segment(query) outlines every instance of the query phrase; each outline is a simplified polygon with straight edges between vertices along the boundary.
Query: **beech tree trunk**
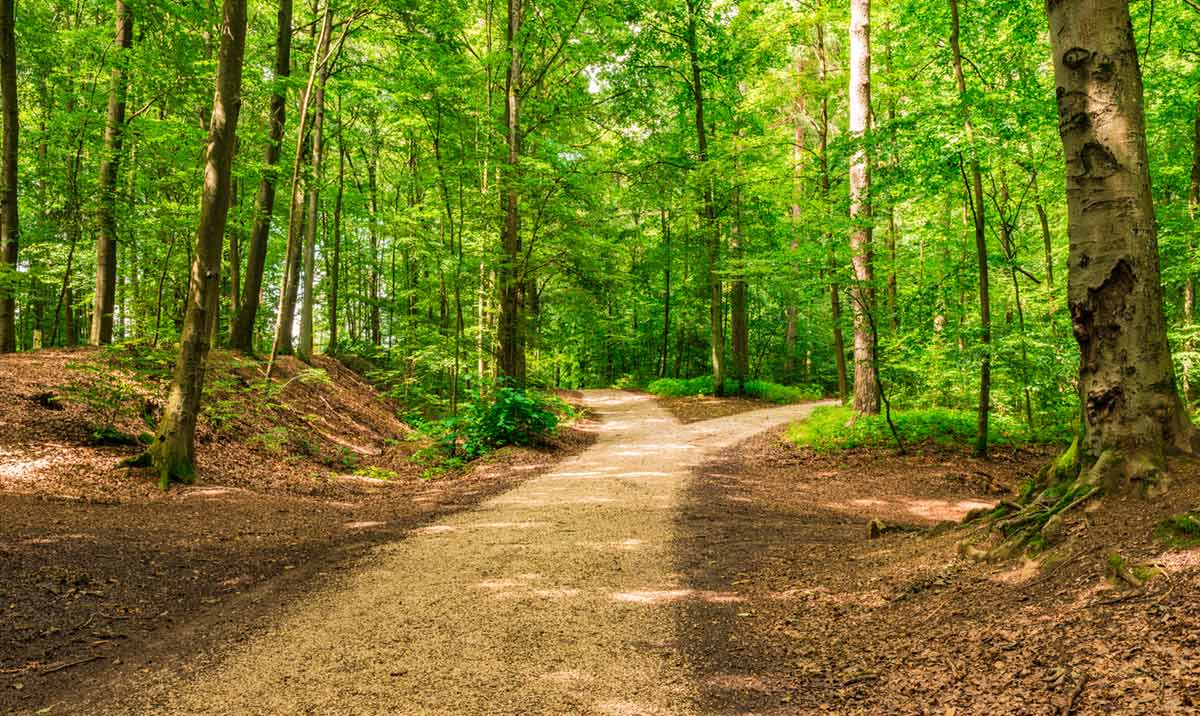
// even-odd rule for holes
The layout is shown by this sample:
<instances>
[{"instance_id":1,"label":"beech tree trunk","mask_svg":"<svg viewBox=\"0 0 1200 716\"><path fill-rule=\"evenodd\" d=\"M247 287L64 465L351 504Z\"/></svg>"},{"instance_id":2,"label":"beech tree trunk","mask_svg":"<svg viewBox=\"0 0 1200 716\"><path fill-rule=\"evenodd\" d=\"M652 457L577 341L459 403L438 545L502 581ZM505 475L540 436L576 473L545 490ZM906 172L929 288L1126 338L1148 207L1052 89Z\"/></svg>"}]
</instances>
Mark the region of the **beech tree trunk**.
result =
<instances>
[{"instance_id":1,"label":"beech tree trunk","mask_svg":"<svg viewBox=\"0 0 1200 716\"><path fill-rule=\"evenodd\" d=\"M368 175L370 223L369 233L371 260L368 287L370 336L373 345L379 346L382 341L381 317L379 288L380 282L379 257L379 218L377 157L379 150L377 131L372 118L371 136L372 140L371 153L366 159Z\"/></svg>"},{"instance_id":2,"label":"beech tree trunk","mask_svg":"<svg viewBox=\"0 0 1200 716\"><path fill-rule=\"evenodd\" d=\"M1068 297L1074 332L1080 348L1079 393L1083 410L1083 427L1077 442L1082 481L1111 488L1137 483L1150 487L1160 483L1168 452L1196 452L1198 438L1177 392L1163 309L1155 218L1148 165L1141 75L1127 0L1048 0L1047 5L1067 180L1069 244Z\"/></svg>"},{"instance_id":3,"label":"beech tree trunk","mask_svg":"<svg viewBox=\"0 0 1200 716\"><path fill-rule=\"evenodd\" d=\"M669 359L669 344L671 325L671 276L673 260L672 241L668 211L664 208L660 212L665 260L663 275L664 284L663 295L663 327L661 341L660 359L657 374L659 378L665 378Z\"/></svg>"},{"instance_id":4,"label":"beech tree trunk","mask_svg":"<svg viewBox=\"0 0 1200 716\"><path fill-rule=\"evenodd\" d=\"M18 176L19 121L17 97L14 0L0 0L0 93L2 97L3 132L2 167L3 183L0 192L0 353L16 352L15 300L15 277L19 247Z\"/></svg>"},{"instance_id":5,"label":"beech tree trunk","mask_svg":"<svg viewBox=\"0 0 1200 716\"><path fill-rule=\"evenodd\" d=\"M115 191L124 129L127 86L127 72L124 64L127 60L128 50L132 47L133 19L132 12L123 0L115 0L115 44L120 50L114 62L108 99L106 126L104 136L105 148L100 164L98 214L98 235L96 247L96 284L90 336L90 341L94 346L112 342L117 268L117 230L115 218Z\"/></svg>"},{"instance_id":6,"label":"beech tree trunk","mask_svg":"<svg viewBox=\"0 0 1200 716\"><path fill-rule=\"evenodd\" d=\"M742 396L745 392L745 382L749 377L749 350L747 284L745 278L744 255L745 249L741 213L741 191L735 186L731 199L734 215L731 230L730 250L734 272L730 293L730 328L732 348L731 375L736 384L735 393ZM735 174L737 163L735 158ZM734 181L738 181L736 175Z\"/></svg>"},{"instance_id":7,"label":"beech tree trunk","mask_svg":"<svg viewBox=\"0 0 1200 716\"><path fill-rule=\"evenodd\" d=\"M717 224L711 180L705 179L703 187L704 230L706 237L710 319L710 355L712 370L714 395L724 395L725 347L723 304L723 287L720 274L721 239ZM704 115L705 109L701 71L698 54L697 19L698 8L695 0L687 0L688 21L686 39L691 75L691 89L694 105L694 122L697 139L697 160L702 167L708 160L707 130Z\"/></svg>"},{"instance_id":8,"label":"beech tree trunk","mask_svg":"<svg viewBox=\"0 0 1200 716\"><path fill-rule=\"evenodd\" d=\"M844 403L848 395L849 387L845 345L842 327L842 315L839 283L837 279L838 271L832 233L826 233L825 238L829 248L828 267L829 273L830 315L832 327L833 347L838 386L838 396ZM830 117L828 97L823 95L820 103L821 113L819 128L818 154L822 195L828 200L831 189L828 148L830 132ZM817 48L819 64L819 78L824 82L829 74L825 48L823 26L817 25Z\"/></svg>"},{"instance_id":9,"label":"beech tree trunk","mask_svg":"<svg viewBox=\"0 0 1200 716\"><path fill-rule=\"evenodd\" d=\"M171 481L190 482L195 478L194 436L204 382L206 358L211 344L208 328L211 316L219 305L222 246L230 199L232 159L241 100L242 69L246 34L246 0L223 0L223 24L216 76L216 86L206 151L201 206L189 292L178 357L163 416L154 441L139 462L153 465L158 473L161 487L165 489Z\"/></svg>"},{"instance_id":10,"label":"beech tree trunk","mask_svg":"<svg viewBox=\"0 0 1200 716\"><path fill-rule=\"evenodd\" d=\"M1189 195L1189 215L1195 227L1195 222L1200 221L1200 102L1198 100L1194 120L1193 143L1193 159L1190 182ZM1194 273L1191 269L1193 258L1189 254L1188 261L1188 269L1185 279L1184 313L1186 322L1190 324L1194 322L1195 316L1196 292L1196 281ZM1195 240L1189 240L1189 248L1195 251Z\"/></svg>"},{"instance_id":11,"label":"beech tree trunk","mask_svg":"<svg viewBox=\"0 0 1200 716\"><path fill-rule=\"evenodd\" d=\"M290 185L289 229L284 276L277 315L275 334L268 366L268 378L276 355L290 355L293 351L293 324L299 288L303 249L304 221L306 214L305 194L302 176L306 158L306 139L309 109L317 76L327 58L323 49L328 47L332 21L330 6L326 3L319 37L315 46L307 83L301 95L296 148Z\"/></svg>"},{"instance_id":12,"label":"beech tree trunk","mask_svg":"<svg viewBox=\"0 0 1200 716\"><path fill-rule=\"evenodd\" d=\"M971 147L970 170L970 183L968 187L968 203L971 210L978 267L978 277L981 327L980 336L982 354L980 361L980 384L977 411L977 428L974 452L976 456L986 456L988 449L988 425L990 405L990 354L991 331L989 277L985 228L985 211L980 164L973 147ZM958 0L950 0L952 23L950 42L954 72L962 109L965 135L969 144L973 142L973 127L971 123L960 42L960 28Z\"/></svg>"},{"instance_id":13,"label":"beech tree trunk","mask_svg":"<svg viewBox=\"0 0 1200 716\"><path fill-rule=\"evenodd\" d=\"M522 69L520 38L524 0L508 0L506 43L509 61L505 85L506 98L504 116L507 150L504 169L501 175L504 216L501 241L502 257L497 275L499 299L499 315L497 327L498 356L497 365L500 376L521 387L525 381L525 341L522 308L521 254L519 177L521 149L520 113L521 109Z\"/></svg>"},{"instance_id":14,"label":"beech tree trunk","mask_svg":"<svg viewBox=\"0 0 1200 716\"><path fill-rule=\"evenodd\" d=\"M857 414L867 415L878 414L880 410L879 390L874 369L876 347L872 327L874 306L872 240L870 192L870 161L864 139L869 126L870 112L870 0L851 0L849 91L849 132L860 142L851 158L849 175L851 232L850 241L854 282L850 290L854 323L854 409Z\"/></svg>"},{"instance_id":15,"label":"beech tree trunk","mask_svg":"<svg viewBox=\"0 0 1200 716\"><path fill-rule=\"evenodd\" d=\"M329 341L326 352L331 355L337 353L339 339L338 324L339 320L338 309L338 296L340 284L341 262L342 214L344 189L346 152L342 134L342 123L341 104L339 95L338 108L339 130L339 143L338 183L334 209L332 263L329 275L331 285L329 295Z\"/></svg>"},{"instance_id":16,"label":"beech tree trunk","mask_svg":"<svg viewBox=\"0 0 1200 716\"><path fill-rule=\"evenodd\" d=\"M270 119L269 138L264 153L265 170L259 184L255 203L254 220L246 252L246 264L241 302L232 323L230 342L232 348L248 353L253 351L254 328L261 299L263 276L275 201L278 166L286 119L286 79L290 73L293 0L279 0L273 90L270 103Z\"/></svg>"},{"instance_id":17,"label":"beech tree trunk","mask_svg":"<svg viewBox=\"0 0 1200 716\"><path fill-rule=\"evenodd\" d=\"M306 206L303 254L303 291L301 305L300 328L297 350L298 356L306 362L310 362L313 354L315 259L316 243L324 151L324 113L325 88L329 72L329 64L326 60L321 68L315 89L310 186L306 195ZM326 42L318 48L318 54L325 55L328 51L329 30L323 33ZM326 12L326 23L331 23L331 14Z\"/></svg>"}]
</instances>

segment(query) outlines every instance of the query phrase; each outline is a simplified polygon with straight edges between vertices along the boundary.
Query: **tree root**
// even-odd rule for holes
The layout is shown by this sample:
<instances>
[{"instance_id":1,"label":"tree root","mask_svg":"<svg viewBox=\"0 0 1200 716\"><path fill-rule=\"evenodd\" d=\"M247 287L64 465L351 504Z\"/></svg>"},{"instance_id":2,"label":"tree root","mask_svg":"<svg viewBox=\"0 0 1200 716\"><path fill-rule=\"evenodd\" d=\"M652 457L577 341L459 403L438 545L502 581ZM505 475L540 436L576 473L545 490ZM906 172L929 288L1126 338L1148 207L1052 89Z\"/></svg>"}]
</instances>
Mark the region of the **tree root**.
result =
<instances>
[{"instance_id":1,"label":"tree root","mask_svg":"<svg viewBox=\"0 0 1200 716\"><path fill-rule=\"evenodd\" d=\"M1078 454L1078 438L1068 450L1041 470L1036 479L1027 483L1017 501L1005 500L988 513L968 515L974 519L985 518L991 527L991 542L995 545L987 548L965 543L960 545L960 553L971 559L979 561L995 561L1009 559L1028 549L1039 551L1062 540L1066 530L1063 515L1083 505L1100 494L1103 488L1081 478Z\"/></svg>"}]
</instances>

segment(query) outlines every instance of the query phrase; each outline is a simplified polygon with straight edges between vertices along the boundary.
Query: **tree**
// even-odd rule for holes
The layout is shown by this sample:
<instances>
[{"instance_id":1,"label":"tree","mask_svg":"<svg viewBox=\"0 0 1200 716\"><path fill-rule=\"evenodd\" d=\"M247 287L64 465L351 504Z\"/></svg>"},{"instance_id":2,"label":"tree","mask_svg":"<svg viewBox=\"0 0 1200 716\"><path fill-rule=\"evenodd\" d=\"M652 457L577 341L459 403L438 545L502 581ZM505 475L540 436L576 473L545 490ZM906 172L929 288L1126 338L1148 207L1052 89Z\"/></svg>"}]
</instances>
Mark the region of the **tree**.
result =
<instances>
[{"instance_id":1,"label":"tree","mask_svg":"<svg viewBox=\"0 0 1200 716\"><path fill-rule=\"evenodd\" d=\"M721 238L717 223L712 182L712 178L706 174L701 177L704 231L706 236L709 309L710 350L714 394L719 396L724 394L725 363L725 344L723 298L723 285L720 274ZM698 35L699 9L697 0L687 0L687 15L686 40L691 82L690 86L693 102L698 164L703 172L709 169L705 166L709 160L708 143L708 131L705 119L705 106L702 75L699 57L699 40Z\"/></svg>"},{"instance_id":2,"label":"tree","mask_svg":"<svg viewBox=\"0 0 1200 716\"><path fill-rule=\"evenodd\" d=\"M100 164L98 219L99 230L96 247L96 281L90 340L94 346L112 342L117 278L117 230L114 207L117 177L125 125L126 101L128 82L126 65L133 38L133 13L123 0L115 0L115 46L120 49L111 74L104 138L104 154Z\"/></svg>"},{"instance_id":3,"label":"tree","mask_svg":"<svg viewBox=\"0 0 1200 716\"><path fill-rule=\"evenodd\" d=\"M284 277L281 289L273 344L268 369L268 377L276 355L290 355L293 351L292 339L296 304L299 290L303 253L305 219L307 215L306 195L303 174L306 158L311 151L311 146L308 141L308 116L316 81L328 58L327 53L332 26L331 8L327 0L324 8L319 36L314 50L307 83L301 94L296 143L291 180L288 237L284 267Z\"/></svg>"},{"instance_id":4,"label":"tree","mask_svg":"<svg viewBox=\"0 0 1200 716\"><path fill-rule=\"evenodd\" d=\"M1141 73L1127 0L1048 0L1047 7L1055 73L1059 125L1066 167L1069 240L1068 299L1074 331L1081 353L1078 389L1084 418L1076 452L1084 481L1112 488L1132 483L1152 486L1162 477L1168 452L1195 452L1200 442L1177 392L1162 303L1156 221L1150 182Z\"/></svg>"},{"instance_id":5,"label":"tree","mask_svg":"<svg viewBox=\"0 0 1200 716\"><path fill-rule=\"evenodd\" d=\"M870 0L851 0L850 48L849 131L860 141L851 160L849 177L851 230L850 241L854 282L850 288L854 325L854 408L856 413L864 415L878 414L880 410L879 390L875 370L875 346L873 324L874 296L871 240L870 163L865 136L869 128L870 106Z\"/></svg>"},{"instance_id":6,"label":"tree","mask_svg":"<svg viewBox=\"0 0 1200 716\"><path fill-rule=\"evenodd\" d=\"M973 226L978 270L982 354L980 360L980 384L977 408L977 431L974 451L977 456L986 456L988 448L988 421L990 406L991 328L989 282L985 218L981 168L976 148L971 146L969 183L965 172L963 178L966 185ZM952 24L950 39L955 80L962 108L964 132L968 142L972 143L974 139L974 129L971 122L960 40L959 0L950 0Z\"/></svg>"},{"instance_id":7,"label":"tree","mask_svg":"<svg viewBox=\"0 0 1200 716\"><path fill-rule=\"evenodd\" d=\"M258 187L254 212L254 220L248 244L243 293L238 310L231 324L230 346L247 353L254 351L254 327L261 298L264 271L271 225L273 217L281 144L285 131L287 91L285 82L291 71L292 0L279 0L275 47L276 53L270 107L270 134L264 153L265 170Z\"/></svg>"},{"instance_id":8,"label":"tree","mask_svg":"<svg viewBox=\"0 0 1200 716\"><path fill-rule=\"evenodd\" d=\"M0 353L14 352L16 348L16 275L19 243L18 174L19 122L16 71L16 53L14 0L0 0L0 93L2 100L0 111L3 116L2 181L0 200Z\"/></svg>"},{"instance_id":9,"label":"tree","mask_svg":"<svg viewBox=\"0 0 1200 716\"><path fill-rule=\"evenodd\" d=\"M312 172L310 185L306 194L306 206L303 254L303 296L301 304L300 335L298 342L298 357L307 362L311 361L313 349L313 329L315 254L324 154L325 90L330 71L331 61L327 56L322 62L318 75L315 90L313 127L312 132ZM322 31L325 44L318 46L318 54L324 56L328 53L329 28ZM332 15L327 5L325 20L326 26L332 22Z\"/></svg>"},{"instance_id":10,"label":"tree","mask_svg":"<svg viewBox=\"0 0 1200 716\"><path fill-rule=\"evenodd\" d=\"M195 476L195 430L204 385L206 360L211 344L211 317L218 309L220 293L221 252L230 200L232 163L240 105L246 30L246 0L224 0L214 98L206 148L200 211L190 285L179 352L163 415L153 442L135 464L152 465L159 475L160 486L165 489L172 481L191 482Z\"/></svg>"},{"instance_id":11,"label":"tree","mask_svg":"<svg viewBox=\"0 0 1200 716\"><path fill-rule=\"evenodd\" d=\"M497 330L499 349L497 364L500 375L522 386L526 378L525 333L521 293L522 282L521 269L522 248L520 206L520 182L522 138L521 121L521 104L523 99L521 41L521 31L523 19L523 0L508 0L505 41L509 62L506 75L504 117L506 152L501 179L501 190L504 215L501 234L502 257L498 271L499 315Z\"/></svg>"}]
</instances>

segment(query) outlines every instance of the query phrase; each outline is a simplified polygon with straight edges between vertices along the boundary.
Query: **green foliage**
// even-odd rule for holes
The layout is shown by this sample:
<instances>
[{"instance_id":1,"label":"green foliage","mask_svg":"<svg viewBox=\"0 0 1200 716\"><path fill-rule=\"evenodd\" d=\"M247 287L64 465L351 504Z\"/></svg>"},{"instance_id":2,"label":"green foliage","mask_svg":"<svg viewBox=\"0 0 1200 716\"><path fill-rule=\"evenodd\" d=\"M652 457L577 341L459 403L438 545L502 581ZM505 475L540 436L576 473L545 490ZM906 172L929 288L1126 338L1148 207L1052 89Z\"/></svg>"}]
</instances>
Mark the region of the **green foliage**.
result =
<instances>
[{"instance_id":1,"label":"green foliage","mask_svg":"<svg viewBox=\"0 0 1200 716\"><path fill-rule=\"evenodd\" d=\"M1159 540L1173 547L1186 548L1200 546L1200 512L1191 512L1171 516L1162 521L1156 529L1155 534Z\"/></svg>"},{"instance_id":2,"label":"green foliage","mask_svg":"<svg viewBox=\"0 0 1200 716\"><path fill-rule=\"evenodd\" d=\"M746 396L773 403L786 404L817 400L823 397L823 392L819 386L787 386L761 380L747 380L743 387ZM651 382L647 387L647 391L661 397L684 397L713 394L712 376L705 375L690 379L663 378Z\"/></svg>"},{"instance_id":3,"label":"green foliage","mask_svg":"<svg viewBox=\"0 0 1200 716\"><path fill-rule=\"evenodd\" d=\"M699 395L711 395L713 391L713 382L710 374L690 379L663 378L651 382L647 387L648 392L661 397L685 397Z\"/></svg>"},{"instance_id":4,"label":"green foliage","mask_svg":"<svg viewBox=\"0 0 1200 716\"><path fill-rule=\"evenodd\" d=\"M73 381L64 387L63 391L68 399L87 406L90 421L91 439L95 444L108 445L134 445L139 441L136 437L118 429L117 424L120 419L138 416L142 402L141 396L134 385L116 373L105 364L93 362L72 362L67 365L70 369L85 376L82 380Z\"/></svg>"},{"instance_id":5,"label":"green foliage","mask_svg":"<svg viewBox=\"0 0 1200 716\"><path fill-rule=\"evenodd\" d=\"M789 439L797 445L823 452L866 447L885 447L895 445L884 415L854 417L853 409L841 406L823 406L814 410L809 417L792 425L788 432ZM892 417L898 431L907 444L931 443L942 445L970 445L976 432L976 413L939 408L920 410L894 411ZM992 416L989 426L990 441L996 445L1013 445L1043 441L1042 434L1032 435L1020 424L1000 416Z\"/></svg>"},{"instance_id":6,"label":"green foliage","mask_svg":"<svg viewBox=\"0 0 1200 716\"><path fill-rule=\"evenodd\" d=\"M283 453L288 444L290 436L290 431L284 426L275 426L250 438L249 442L259 445L269 452L278 455Z\"/></svg>"},{"instance_id":7,"label":"green foliage","mask_svg":"<svg viewBox=\"0 0 1200 716\"><path fill-rule=\"evenodd\" d=\"M460 421L452 421L451 432L460 430L463 439L462 450L468 456L475 457L493 449L510 445L527 446L538 444L555 433L560 419L558 414L566 409L566 404L558 398L533 391L501 386L488 397L468 403Z\"/></svg>"},{"instance_id":8,"label":"green foliage","mask_svg":"<svg viewBox=\"0 0 1200 716\"><path fill-rule=\"evenodd\" d=\"M355 470L354 474L357 476L384 481L390 481L398 476L395 471L377 466L367 466Z\"/></svg>"}]
</instances>

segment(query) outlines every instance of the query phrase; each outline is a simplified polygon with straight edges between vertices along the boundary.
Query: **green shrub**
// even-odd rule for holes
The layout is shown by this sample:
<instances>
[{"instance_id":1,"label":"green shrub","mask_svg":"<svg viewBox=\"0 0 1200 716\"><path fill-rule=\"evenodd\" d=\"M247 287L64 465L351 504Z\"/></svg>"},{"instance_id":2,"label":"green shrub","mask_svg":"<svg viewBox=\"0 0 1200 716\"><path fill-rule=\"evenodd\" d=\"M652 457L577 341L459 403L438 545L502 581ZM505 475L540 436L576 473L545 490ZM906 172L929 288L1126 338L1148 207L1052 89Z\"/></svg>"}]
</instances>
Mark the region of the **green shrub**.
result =
<instances>
[{"instance_id":1,"label":"green shrub","mask_svg":"<svg viewBox=\"0 0 1200 716\"><path fill-rule=\"evenodd\" d=\"M262 433L255 435L250 438L249 442L259 444L269 452L276 454L282 454L288 443L290 436L288 429L284 426L275 426Z\"/></svg>"},{"instance_id":2,"label":"green shrub","mask_svg":"<svg viewBox=\"0 0 1200 716\"><path fill-rule=\"evenodd\" d=\"M817 386L787 386L765 381L752 380L744 383L744 389L747 396L774 403L787 404L819 400L824 396L821 388Z\"/></svg>"},{"instance_id":3,"label":"green shrub","mask_svg":"<svg viewBox=\"0 0 1200 716\"><path fill-rule=\"evenodd\" d=\"M117 375L106 365L90 362L82 363L70 362L67 367L90 377L64 386L63 391L68 399L85 405L91 414L89 418L90 440L96 445L137 445L137 437L122 431L116 425L119 420L137 415L143 403L133 385Z\"/></svg>"},{"instance_id":4,"label":"green shrub","mask_svg":"<svg viewBox=\"0 0 1200 716\"><path fill-rule=\"evenodd\" d=\"M696 378L686 379L664 378L651 382L647 387L648 392L661 397L685 397L697 395L711 395L713 391L712 376L701 376Z\"/></svg>"},{"instance_id":5,"label":"green shrub","mask_svg":"<svg viewBox=\"0 0 1200 716\"><path fill-rule=\"evenodd\" d=\"M895 445L884 415L861 416L851 422L854 414L849 406L824 406L815 409L809 417L791 426L788 436L796 445L822 451ZM893 411L892 418L903 440L908 443L932 443L946 445L972 445L975 435L977 418L975 412L937 408L917 410ZM989 441L995 445L1012 445L1044 441L1042 434L1031 434L1024 426L1005 416L991 415L989 421Z\"/></svg>"},{"instance_id":6,"label":"green shrub","mask_svg":"<svg viewBox=\"0 0 1200 716\"><path fill-rule=\"evenodd\" d=\"M823 398L823 392L819 386L789 386L758 380L748 380L743 385L744 393L748 397L779 404L786 404L816 400ZM664 378L651 382L647 388L648 392L658 396L671 398L713 394L712 376L700 376L695 378L685 379ZM727 391L734 387L732 382L726 381Z\"/></svg>"},{"instance_id":7,"label":"green shrub","mask_svg":"<svg viewBox=\"0 0 1200 716\"><path fill-rule=\"evenodd\" d=\"M1160 523L1155 533L1159 540L1173 547L1188 548L1200 545L1200 513L1183 513L1185 514L1172 515Z\"/></svg>"},{"instance_id":8,"label":"green shrub","mask_svg":"<svg viewBox=\"0 0 1200 716\"><path fill-rule=\"evenodd\" d=\"M535 392L514 388L504 387L496 390L490 400L478 400L468 404L461 418L464 438L463 449L468 456L478 456L489 450L509 445L528 446L542 441L556 431L559 420L555 407L561 409L565 404L561 400Z\"/></svg>"}]
</instances>

